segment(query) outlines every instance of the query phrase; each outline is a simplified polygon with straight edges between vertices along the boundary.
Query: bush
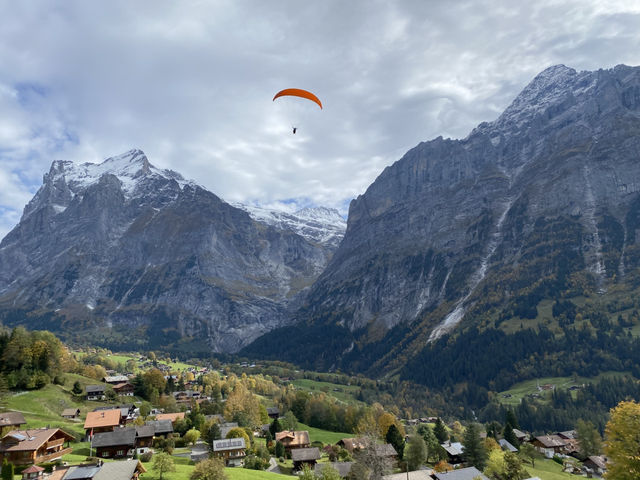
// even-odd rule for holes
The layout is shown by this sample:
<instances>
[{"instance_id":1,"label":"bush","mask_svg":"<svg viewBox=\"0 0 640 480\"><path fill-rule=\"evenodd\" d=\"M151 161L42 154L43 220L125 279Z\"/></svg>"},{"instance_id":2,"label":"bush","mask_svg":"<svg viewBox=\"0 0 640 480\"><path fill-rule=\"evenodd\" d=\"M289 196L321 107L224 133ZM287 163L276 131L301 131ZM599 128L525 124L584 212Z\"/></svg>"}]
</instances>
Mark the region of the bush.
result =
<instances>
[{"instance_id":1,"label":"bush","mask_svg":"<svg viewBox=\"0 0 640 480\"><path fill-rule=\"evenodd\" d=\"M147 463L147 462L151 461L153 454L154 453L150 451L146 451L148 452L143 453L140 457L141 462Z\"/></svg>"},{"instance_id":2,"label":"bush","mask_svg":"<svg viewBox=\"0 0 640 480\"><path fill-rule=\"evenodd\" d=\"M179 437L181 438L175 438L174 440L174 444L176 448L180 448L185 447L187 446L187 442L185 438Z\"/></svg>"},{"instance_id":3,"label":"bush","mask_svg":"<svg viewBox=\"0 0 640 480\"><path fill-rule=\"evenodd\" d=\"M553 461L561 465L563 465L563 459L557 455L554 455L552 458Z\"/></svg>"}]
</instances>

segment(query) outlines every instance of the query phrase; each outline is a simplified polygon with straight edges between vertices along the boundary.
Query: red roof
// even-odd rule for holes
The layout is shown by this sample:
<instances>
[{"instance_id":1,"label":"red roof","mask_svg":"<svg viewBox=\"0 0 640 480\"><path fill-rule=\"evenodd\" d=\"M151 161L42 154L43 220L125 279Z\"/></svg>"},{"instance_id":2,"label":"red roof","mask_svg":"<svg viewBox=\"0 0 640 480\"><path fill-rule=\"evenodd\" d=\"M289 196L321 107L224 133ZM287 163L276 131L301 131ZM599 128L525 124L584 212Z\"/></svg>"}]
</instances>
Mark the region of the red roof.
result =
<instances>
[{"instance_id":1,"label":"red roof","mask_svg":"<svg viewBox=\"0 0 640 480\"><path fill-rule=\"evenodd\" d=\"M38 473L44 471L45 469L36 465L32 465L32 466L22 471L23 475L25 473Z\"/></svg>"}]
</instances>

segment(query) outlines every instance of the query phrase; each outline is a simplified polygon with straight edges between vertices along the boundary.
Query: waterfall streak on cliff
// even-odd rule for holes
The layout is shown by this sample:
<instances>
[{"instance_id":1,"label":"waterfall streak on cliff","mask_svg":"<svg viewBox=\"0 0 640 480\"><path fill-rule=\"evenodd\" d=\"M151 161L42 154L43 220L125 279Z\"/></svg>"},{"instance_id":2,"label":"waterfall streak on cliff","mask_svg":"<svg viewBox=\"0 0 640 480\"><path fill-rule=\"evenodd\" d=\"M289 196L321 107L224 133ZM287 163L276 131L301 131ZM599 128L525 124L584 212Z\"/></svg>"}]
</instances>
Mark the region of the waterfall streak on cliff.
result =
<instances>
[{"instance_id":1,"label":"waterfall streak on cliff","mask_svg":"<svg viewBox=\"0 0 640 480\"><path fill-rule=\"evenodd\" d=\"M602 245L595 217L596 203L590 179L591 175L591 170L588 165L584 165L583 170L583 174L585 182L585 198L586 206L583 217L585 221L585 226L591 235L590 241L588 247L585 252L585 259L588 270L595 274L599 289L600 294L605 292L604 284L606 272L603 260L602 249Z\"/></svg>"},{"instance_id":2,"label":"waterfall streak on cliff","mask_svg":"<svg viewBox=\"0 0 640 480\"><path fill-rule=\"evenodd\" d=\"M430 342L438 339L439 337L448 332L460 322L466 313L467 301L472 295L479 284L485 278L490 260L502 239L502 226L507 214L513 203L514 198L509 198L504 204L502 212L496 223L490 238L486 252L478 268L471 277L469 282L467 294L457 302L454 308L436 328L432 332L428 340Z\"/></svg>"}]
</instances>

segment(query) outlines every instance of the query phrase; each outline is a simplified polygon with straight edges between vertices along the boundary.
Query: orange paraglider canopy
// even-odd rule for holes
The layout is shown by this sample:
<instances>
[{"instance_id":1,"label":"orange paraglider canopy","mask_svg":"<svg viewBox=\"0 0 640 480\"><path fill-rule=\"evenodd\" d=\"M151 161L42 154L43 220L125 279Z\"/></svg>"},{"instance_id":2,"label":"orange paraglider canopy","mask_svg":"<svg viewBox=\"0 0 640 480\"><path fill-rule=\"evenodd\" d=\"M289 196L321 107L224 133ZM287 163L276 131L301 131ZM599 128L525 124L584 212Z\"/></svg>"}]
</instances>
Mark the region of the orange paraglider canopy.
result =
<instances>
[{"instance_id":1,"label":"orange paraglider canopy","mask_svg":"<svg viewBox=\"0 0 640 480\"><path fill-rule=\"evenodd\" d=\"M276 94L273 99L275 101L278 97L285 96L295 96L308 99L318 104L321 109L323 108L321 102L317 96L310 92L302 89L293 88L289 88L281 91Z\"/></svg>"}]
</instances>

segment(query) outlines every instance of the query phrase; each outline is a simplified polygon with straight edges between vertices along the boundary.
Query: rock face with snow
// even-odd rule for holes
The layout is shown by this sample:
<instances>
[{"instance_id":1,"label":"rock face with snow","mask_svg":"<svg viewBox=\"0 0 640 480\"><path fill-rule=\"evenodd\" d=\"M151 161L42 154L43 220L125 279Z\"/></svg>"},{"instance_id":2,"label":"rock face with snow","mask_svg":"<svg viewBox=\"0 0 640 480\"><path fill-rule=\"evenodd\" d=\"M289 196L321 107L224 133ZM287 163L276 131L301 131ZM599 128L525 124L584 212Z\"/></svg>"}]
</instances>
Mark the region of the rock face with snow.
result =
<instances>
[{"instance_id":1,"label":"rock face with snow","mask_svg":"<svg viewBox=\"0 0 640 480\"><path fill-rule=\"evenodd\" d=\"M255 221L244 211L228 204L195 183L187 181L175 172L155 168L141 151L134 150L97 164L76 165L66 161L54 161L37 193L25 208L20 222L0 243L0 318L5 325L25 324L32 328L44 328L58 332L67 339L120 347L166 347L180 350L233 352L263 333L286 322L288 318L287 309L301 291L310 286L325 267L334 247L307 240L294 232Z\"/></svg>"},{"instance_id":2,"label":"rock face with snow","mask_svg":"<svg viewBox=\"0 0 640 480\"><path fill-rule=\"evenodd\" d=\"M397 358L405 360L439 337L467 324L494 325L511 318L524 321L535 316L539 301L580 294L604 295L615 282L625 281L640 264L639 240L640 208L640 68L621 66L608 70L578 72L562 65L543 70L518 96L496 121L480 124L464 140L438 139L419 144L393 165L385 169L365 193L351 202L346 235L324 273L314 284L297 316L308 329L323 326L324 331L335 331L332 346L318 345L318 367L349 365L399 367ZM255 352L269 353L262 339L252 347ZM297 351L316 346L297 339Z\"/></svg>"},{"instance_id":3,"label":"rock face with snow","mask_svg":"<svg viewBox=\"0 0 640 480\"><path fill-rule=\"evenodd\" d=\"M282 230L288 230L298 234L312 242L325 245L332 249L338 248L346 229L346 222L336 209L323 207L305 208L292 213L239 204L233 205L247 211L254 220L270 225Z\"/></svg>"}]
</instances>

